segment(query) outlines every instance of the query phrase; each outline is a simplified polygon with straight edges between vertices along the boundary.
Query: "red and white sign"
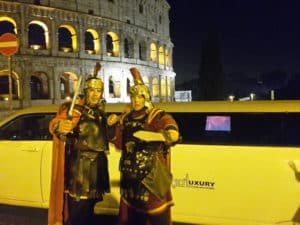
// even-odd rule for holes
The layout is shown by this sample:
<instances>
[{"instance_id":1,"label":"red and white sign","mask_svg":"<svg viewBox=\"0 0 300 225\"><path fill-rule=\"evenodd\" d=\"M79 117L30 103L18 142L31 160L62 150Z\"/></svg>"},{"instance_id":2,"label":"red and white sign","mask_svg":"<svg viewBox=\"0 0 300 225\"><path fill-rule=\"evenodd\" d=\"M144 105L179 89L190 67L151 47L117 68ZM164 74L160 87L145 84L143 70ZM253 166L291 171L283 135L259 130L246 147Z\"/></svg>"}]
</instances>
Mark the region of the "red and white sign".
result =
<instances>
[{"instance_id":1,"label":"red and white sign","mask_svg":"<svg viewBox=\"0 0 300 225\"><path fill-rule=\"evenodd\" d=\"M17 38L14 34L10 33L6 33L0 36L0 53L4 55L5 56L11 56L15 54L18 50L19 45L17 39Z\"/></svg>"}]
</instances>

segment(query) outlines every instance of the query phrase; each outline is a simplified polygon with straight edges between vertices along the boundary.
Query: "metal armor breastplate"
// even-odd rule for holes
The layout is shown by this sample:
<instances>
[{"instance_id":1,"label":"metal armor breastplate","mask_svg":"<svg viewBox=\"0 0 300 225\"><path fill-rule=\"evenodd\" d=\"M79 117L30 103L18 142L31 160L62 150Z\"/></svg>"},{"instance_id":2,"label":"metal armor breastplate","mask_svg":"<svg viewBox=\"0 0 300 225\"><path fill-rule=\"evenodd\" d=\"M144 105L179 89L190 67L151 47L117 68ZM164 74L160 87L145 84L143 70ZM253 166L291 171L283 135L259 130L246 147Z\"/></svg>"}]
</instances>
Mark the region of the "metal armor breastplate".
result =
<instances>
[{"instance_id":1,"label":"metal armor breastplate","mask_svg":"<svg viewBox=\"0 0 300 225\"><path fill-rule=\"evenodd\" d=\"M106 122L102 112L97 108L90 108L86 106L83 111L79 122L77 126L74 130L75 136L76 141L75 142L76 147L82 150L88 150L86 149L97 151L104 151L108 149L108 143L106 139Z\"/></svg>"},{"instance_id":2,"label":"metal armor breastplate","mask_svg":"<svg viewBox=\"0 0 300 225\"><path fill-rule=\"evenodd\" d=\"M133 138L133 133L139 130L144 130L144 125L147 118L147 113L143 118L139 119L134 119L129 117L124 120L123 143L123 148L122 156L120 162L120 169L122 173L123 178L127 180L127 184L134 184L131 182L140 181L151 171L153 163L154 154L155 152L152 145L149 143L142 142L134 137ZM126 182L122 182L122 186L126 186Z\"/></svg>"}]
</instances>

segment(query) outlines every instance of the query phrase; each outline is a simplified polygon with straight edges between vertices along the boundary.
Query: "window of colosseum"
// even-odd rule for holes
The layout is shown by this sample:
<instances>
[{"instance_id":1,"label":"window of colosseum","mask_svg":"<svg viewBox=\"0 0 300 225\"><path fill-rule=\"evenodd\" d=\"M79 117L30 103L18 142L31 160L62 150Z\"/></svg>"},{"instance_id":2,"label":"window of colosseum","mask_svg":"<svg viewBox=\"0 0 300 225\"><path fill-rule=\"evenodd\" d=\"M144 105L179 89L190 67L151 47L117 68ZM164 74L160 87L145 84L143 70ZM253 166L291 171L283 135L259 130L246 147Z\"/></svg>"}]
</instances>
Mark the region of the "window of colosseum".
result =
<instances>
[{"instance_id":1,"label":"window of colosseum","mask_svg":"<svg viewBox=\"0 0 300 225\"><path fill-rule=\"evenodd\" d=\"M5 17L0 17L0 35L5 34L3 33L8 33L17 34L16 23L13 19L3 16Z\"/></svg>"},{"instance_id":2,"label":"window of colosseum","mask_svg":"<svg viewBox=\"0 0 300 225\"><path fill-rule=\"evenodd\" d=\"M159 63L160 65L164 65L165 61L164 63L165 57L164 47L163 49L162 45L159 49Z\"/></svg>"},{"instance_id":3,"label":"window of colosseum","mask_svg":"<svg viewBox=\"0 0 300 225\"><path fill-rule=\"evenodd\" d=\"M64 99L65 99L73 96L74 92L74 88L78 81L78 79L76 75L72 73L64 73L61 77L61 81L60 79L61 85L60 84L61 98Z\"/></svg>"},{"instance_id":4,"label":"window of colosseum","mask_svg":"<svg viewBox=\"0 0 300 225\"><path fill-rule=\"evenodd\" d=\"M144 10L144 8L143 4L139 4L139 13L142 14L143 14Z\"/></svg>"},{"instance_id":5,"label":"window of colosseum","mask_svg":"<svg viewBox=\"0 0 300 225\"><path fill-rule=\"evenodd\" d=\"M134 45L133 40L129 38L125 38L124 41L124 57L127 58L134 58Z\"/></svg>"},{"instance_id":6,"label":"window of colosseum","mask_svg":"<svg viewBox=\"0 0 300 225\"><path fill-rule=\"evenodd\" d=\"M112 76L110 76L109 79L109 97L111 98L115 97L115 91L114 82Z\"/></svg>"},{"instance_id":7,"label":"window of colosseum","mask_svg":"<svg viewBox=\"0 0 300 225\"><path fill-rule=\"evenodd\" d=\"M97 31L93 29L88 29L85 33L85 52L88 54L100 54L100 40L99 35Z\"/></svg>"},{"instance_id":8,"label":"window of colosseum","mask_svg":"<svg viewBox=\"0 0 300 225\"><path fill-rule=\"evenodd\" d=\"M95 50L94 44L93 40L94 42L93 35L89 32L85 32L85 49L86 53L91 54L95 54L94 48Z\"/></svg>"},{"instance_id":9,"label":"window of colosseum","mask_svg":"<svg viewBox=\"0 0 300 225\"><path fill-rule=\"evenodd\" d=\"M30 84L31 90L31 99L41 99L42 97L43 87L41 81L41 80L34 76L31 76Z\"/></svg>"},{"instance_id":10,"label":"window of colosseum","mask_svg":"<svg viewBox=\"0 0 300 225\"><path fill-rule=\"evenodd\" d=\"M116 33L112 32L108 32L106 36L106 50L107 56L118 57L119 55L119 38Z\"/></svg>"},{"instance_id":11,"label":"window of colosseum","mask_svg":"<svg viewBox=\"0 0 300 225\"><path fill-rule=\"evenodd\" d=\"M116 80L115 83L114 96L117 98L121 97L121 81L120 80Z\"/></svg>"},{"instance_id":12,"label":"window of colosseum","mask_svg":"<svg viewBox=\"0 0 300 225\"><path fill-rule=\"evenodd\" d=\"M142 40L139 44L139 59L145 61L146 59L146 43L143 41Z\"/></svg>"},{"instance_id":13,"label":"window of colosseum","mask_svg":"<svg viewBox=\"0 0 300 225\"><path fill-rule=\"evenodd\" d=\"M165 51L165 58L166 62L165 62L167 66L170 66L170 58L169 51L167 48Z\"/></svg>"},{"instance_id":14,"label":"window of colosseum","mask_svg":"<svg viewBox=\"0 0 300 225\"><path fill-rule=\"evenodd\" d=\"M77 38L76 33L74 28L68 25L61 25L58 30L58 34L59 50L65 52L75 52L77 49Z\"/></svg>"},{"instance_id":15,"label":"window of colosseum","mask_svg":"<svg viewBox=\"0 0 300 225\"><path fill-rule=\"evenodd\" d=\"M7 102L9 95L9 72L6 70L2 70L4 71L0 71L0 100L6 100ZM20 86L18 80L18 79L15 73L14 74L13 72L11 82L12 80L12 93L13 99L18 99L19 95L19 90Z\"/></svg>"},{"instance_id":16,"label":"window of colosseum","mask_svg":"<svg viewBox=\"0 0 300 225\"><path fill-rule=\"evenodd\" d=\"M158 97L159 95L159 85L157 77L156 79L155 77L152 81L152 93L153 97Z\"/></svg>"},{"instance_id":17,"label":"window of colosseum","mask_svg":"<svg viewBox=\"0 0 300 225\"><path fill-rule=\"evenodd\" d=\"M40 0L34 0L34 4L36 5L40 5Z\"/></svg>"},{"instance_id":18,"label":"window of colosseum","mask_svg":"<svg viewBox=\"0 0 300 225\"><path fill-rule=\"evenodd\" d=\"M28 30L28 47L29 47L35 50L42 49L47 49L49 45L49 37L48 30L47 26L43 23L39 21L33 21L29 23Z\"/></svg>"},{"instance_id":19,"label":"window of colosseum","mask_svg":"<svg viewBox=\"0 0 300 225\"><path fill-rule=\"evenodd\" d=\"M49 97L49 85L48 78L46 74L42 72L36 72L35 74L31 76L30 82L31 92L31 99L48 99Z\"/></svg>"},{"instance_id":20,"label":"window of colosseum","mask_svg":"<svg viewBox=\"0 0 300 225\"><path fill-rule=\"evenodd\" d=\"M157 63L157 50L156 45L155 43L151 43L150 46L150 56L151 62L156 63Z\"/></svg>"}]
</instances>

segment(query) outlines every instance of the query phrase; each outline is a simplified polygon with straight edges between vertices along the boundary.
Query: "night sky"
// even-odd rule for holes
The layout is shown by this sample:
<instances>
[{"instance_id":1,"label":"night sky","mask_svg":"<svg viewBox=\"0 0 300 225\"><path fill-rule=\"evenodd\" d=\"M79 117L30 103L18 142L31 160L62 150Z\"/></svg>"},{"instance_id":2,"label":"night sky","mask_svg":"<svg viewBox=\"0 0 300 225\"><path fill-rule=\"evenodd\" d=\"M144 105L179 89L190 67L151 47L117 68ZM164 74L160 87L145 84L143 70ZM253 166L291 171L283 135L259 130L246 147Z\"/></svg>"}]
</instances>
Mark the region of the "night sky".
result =
<instances>
[{"instance_id":1,"label":"night sky","mask_svg":"<svg viewBox=\"0 0 300 225\"><path fill-rule=\"evenodd\" d=\"M200 68L201 52L201 41L211 26L217 29L220 35L220 42L222 57L222 61L225 73L240 72L252 75L273 70L280 69L290 74L294 74L300 71L300 1L296 0L186 0L168 0L171 7L170 12L170 25L171 39L174 45L173 52L173 65L174 69L177 74L176 81L177 84L197 77Z\"/></svg>"}]
</instances>

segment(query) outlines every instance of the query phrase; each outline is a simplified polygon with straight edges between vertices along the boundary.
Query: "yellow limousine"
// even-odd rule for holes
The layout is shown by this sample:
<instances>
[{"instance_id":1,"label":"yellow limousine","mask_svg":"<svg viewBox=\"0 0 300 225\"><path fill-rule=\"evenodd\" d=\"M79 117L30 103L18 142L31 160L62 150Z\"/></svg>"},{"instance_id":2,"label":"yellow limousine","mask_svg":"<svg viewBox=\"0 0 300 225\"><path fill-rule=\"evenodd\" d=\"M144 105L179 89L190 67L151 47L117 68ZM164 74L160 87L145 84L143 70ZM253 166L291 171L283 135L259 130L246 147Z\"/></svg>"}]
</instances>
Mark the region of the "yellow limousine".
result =
<instances>
[{"instance_id":1,"label":"yellow limousine","mask_svg":"<svg viewBox=\"0 0 300 225\"><path fill-rule=\"evenodd\" d=\"M256 101L236 102L218 101L179 103L161 103L156 105L173 115L179 125L182 141L171 149L171 165L173 176L172 190L175 205L172 209L172 215L173 221L191 224L252 225L290 225L300 223L300 101ZM0 204L47 208L49 199L52 151L52 138L48 131L49 120L53 117L58 109L57 104L45 107L32 107L21 110L0 121ZM99 214L117 214L119 202L119 175L118 166L120 153L110 145L109 166L112 190L110 194L106 195L104 201L96 205L95 212ZM107 113L121 113L124 108L125 104L107 104L106 109Z\"/></svg>"}]
</instances>

